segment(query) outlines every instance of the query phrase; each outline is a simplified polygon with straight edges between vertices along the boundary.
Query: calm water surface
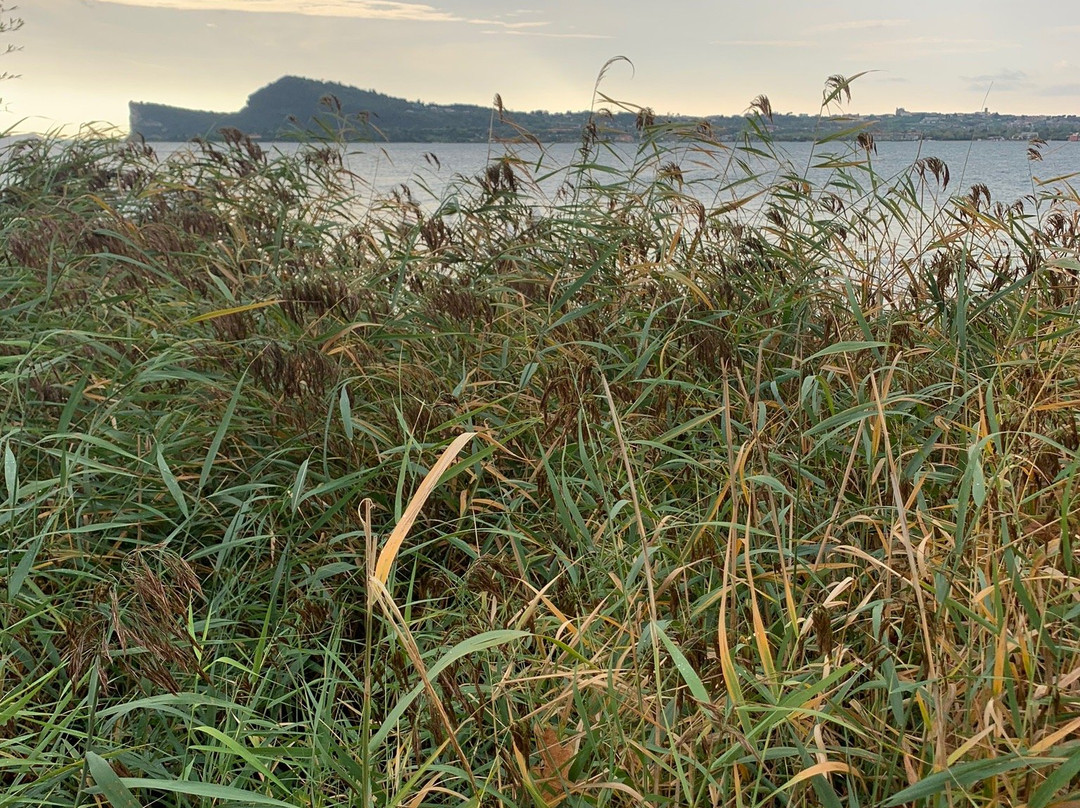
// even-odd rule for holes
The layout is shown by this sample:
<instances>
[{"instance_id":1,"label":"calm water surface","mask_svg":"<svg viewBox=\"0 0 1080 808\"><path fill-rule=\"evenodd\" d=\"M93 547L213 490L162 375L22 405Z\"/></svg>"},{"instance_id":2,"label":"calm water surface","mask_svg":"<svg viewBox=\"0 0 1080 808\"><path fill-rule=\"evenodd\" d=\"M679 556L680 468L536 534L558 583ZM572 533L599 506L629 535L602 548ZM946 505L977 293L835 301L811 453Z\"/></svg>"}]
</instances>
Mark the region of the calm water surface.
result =
<instances>
[{"instance_id":1,"label":"calm water surface","mask_svg":"<svg viewBox=\"0 0 1080 808\"><path fill-rule=\"evenodd\" d=\"M910 173L913 163L920 158L937 157L948 165L952 180L941 198L968 192L972 185L983 184L989 189L993 200L1009 203L1027 195L1065 187L1066 182L1080 188L1080 143L1052 142L1042 149L1042 161L1029 161L1027 142L978 142L925 141L920 142L879 142L872 163L875 174L886 183ZM434 204L457 179L479 175L490 160L511 153L532 165L536 177L546 177L535 191L542 197L553 195L566 177L565 168L580 158L577 144L551 144L541 150L530 145L396 143L388 144L349 144L347 165L364 183L372 198L407 185L417 201ZM693 147L672 145L661 161L677 163L699 198L708 203L731 197L717 191L746 174L732 159L738 157L762 175L756 183L739 190L740 195L793 172L819 186L837 177L836 168L823 167L830 155L859 160L864 154L847 144L774 143L780 160L764 159L737 148L719 149L706 153ZM642 161L637 144L615 144L598 154L596 161L614 167L626 167ZM188 144L151 143L161 158L192 147ZM300 148L296 143L263 144L264 148L289 154ZM870 184L866 172L854 171L863 187ZM646 170L643 181L651 176Z\"/></svg>"}]
</instances>

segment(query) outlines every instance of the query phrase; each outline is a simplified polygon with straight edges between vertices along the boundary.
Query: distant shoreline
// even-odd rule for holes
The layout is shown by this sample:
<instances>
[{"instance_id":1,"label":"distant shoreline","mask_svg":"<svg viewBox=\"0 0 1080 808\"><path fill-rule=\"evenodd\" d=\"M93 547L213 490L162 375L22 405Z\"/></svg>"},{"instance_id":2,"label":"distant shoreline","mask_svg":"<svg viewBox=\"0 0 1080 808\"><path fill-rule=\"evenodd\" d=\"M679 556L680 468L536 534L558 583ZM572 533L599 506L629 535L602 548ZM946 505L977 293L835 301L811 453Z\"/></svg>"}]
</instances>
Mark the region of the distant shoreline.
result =
<instances>
[{"instance_id":1,"label":"distant shoreline","mask_svg":"<svg viewBox=\"0 0 1080 808\"><path fill-rule=\"evenodd\" d=\"M1021 116L996 114L987 109L972 113L911 112L901 107L886 116L781 114L766 109L748 115L706 116L657 115L646 107L623 105L609 110L553 112L513 112L502 108L500 99L494 107L462 104L439 105L407 100L341 84L286 76L252 93L242 110L230 113L181 108L156 103L130 102L130 135L156 141L179 142L196 138L226 140L222 132L239 132L262 142L302 139L303 134L351 141L401 143L477 143L499 141L579 142L586 127L594 127L598 138L612 142L637 140L644 128L662 136L666 128L697 127L704 137L722 141L742 139L745 135L766 135L776 142L802 142L825 139L851 140L864 131L880 141L1065 140L1080 136L1080 116Z\"/></svg>"},{"instance_id":2,"label":"distant shoreline","mask_svg":"<svg viewBox=\"0 0 1080 808\"><path fill-rule=\"evenodd\" d=\"M464 140L377 140L351 139L341 141L350 145L494 145L534 145L534 141L522 139ZM226 139L219 134L194 136L185 138L148 137L116 130L100 134L100 138L163 144L179 144L196 143L199 139L214 143L223 143ZM1028 139L1014 138L956 137L929 137L919 138L889 137L874 133L876 143L932 142L1003 142L1026 143ZM73 141L87 139L85 135L56 136L48 132L26 132L0 137L0 148L22 140L55 137L59 141ZM262 145L275 144L300 144L312 142L313 138L266 137L254 134L250 139ZM803 137L774 137L770 138L771 143L805 143L814 142L815 138ZM541 146L579 144L582 138L539 141ZM1067 136L1059 138L1039 138L1049 144L1080 143L1080 139L1073 139ZM598 142L630 144L638 141L628 138L600 138ZM717 141L728 144L738 143L740 139L731 138ZM853 136L838 142L851 142L855 140ZM750 138L754 142L760 138Z\"/></svg>"}]
</instances>

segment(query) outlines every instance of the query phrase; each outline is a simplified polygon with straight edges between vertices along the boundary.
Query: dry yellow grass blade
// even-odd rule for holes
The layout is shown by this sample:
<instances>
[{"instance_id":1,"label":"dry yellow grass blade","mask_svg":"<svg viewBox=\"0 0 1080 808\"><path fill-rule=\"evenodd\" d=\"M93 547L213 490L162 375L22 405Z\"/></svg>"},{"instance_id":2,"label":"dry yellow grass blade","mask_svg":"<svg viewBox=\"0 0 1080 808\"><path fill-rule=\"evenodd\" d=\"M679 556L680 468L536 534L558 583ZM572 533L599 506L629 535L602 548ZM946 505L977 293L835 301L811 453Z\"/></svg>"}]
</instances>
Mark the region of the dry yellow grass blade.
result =
<instances>
[{"instance_id":1,"label":"dry yellow grass blade","mask_svg":"<svg viewBox=\"0 0 1080 808\"><path fill-rule=\"evenodd\" d=\"M787 781L780 790L785 790L789 789L798 783L818 775L826 775L834 773L852 773L856 771L848 764L838 761L825 761L813 765L795 775Z\"/></svg>"},{"instance_id":2,"label":"dry yellow grass blade","mask_svg":"<svg viewBox=\"0 0 1080 808\"><path fill-rule=\"evenodd\" d=\"M478 433L466 432L459 436L448 446L420 484L380 553L375 568L374 577L385 586L390 569L405 538L426 501L444 473L465 446Z\"/></svg>"},{"instance_id":3,"label":"dry yellow grass blade","mask_svg":"<svg viewBox=\"0 0 1080 808\"><path fill-rule=\"evenodd\" d=\"M557 732L548 726L540 729L533 735L541 758L539 766L530 770L530 778L537 787L549 808L553 808L568 797L574 785L569 776L569 770L577 750L577 742L560 742Z\"/></svg>"},{"instance_id":4,"label":"dry yellow grass blade","mask_svg":"<svg viewBox=\"0 0 1080 808\"><path fill-rule=\"evenodd\" d=\"M430 703L447 734L449 742L453 747L472 786L476 789L476 783L469 760L457 739L457 729L454 725L428 674L418 646L404 618L389 592L380 580L368 580L373 592L374 600L379 604L406 652L416 671L430 700Z\"/></svg>"},{"instance_id":5,"label":"dry yellow grass blade","mask_svg":"<svg viewBox=\"0 0 1080 808\"><path fill-rule=\"evenodd\" d=\"M1029 754L1036 755L1042 754L1049 751L1060 742L1080 730L1080 718L1076 718L1066 724L1062 727L1043 738L1029 749Z\"/></svg>"},{"instance_id":6,"label":"dry yellow grass blade","mask_svg":"<svg viewBox=\"0 0 1080 808\"><path fill-rule=\"evenodd\" d=\"M769 643L768 636L761 614L758 602L756 587L750 562L750 552L744 553L746 582L749 593L753 628L755 641L767 681L771 687L776 688L777 678L775 664ZM745 527L744 536L744 541L749 548L750 534L750 523L748 515Z\"/></svg>"},{"instance_id":7,"label":"dry yellow grass blade","mask_svg":"<svg viewBox=\"0 0 1080 808\"><path fill-rule=\"evenodd\" d=\"M742 706L744 699L734 662L728 631L728 600L735 588L735 576L734 569L737 563L737 551L738 535L736 530L739 515L738 510L740 498L734 494L736 486L732 485L732 508L729 522L727 547L722 572L722 587L717 620L717 648L724 682L729 698L736 707ZM733 450L733 437L729 419L725 419L724 429L729 458L730 478L737 479L737 462ZM726 409L730 407L730 388L725 375L723 385L723 404ZM739 450L742 455L745 446Z\"/></svg>"},{"instance_id":8,"label":"dry yellow grass blade","mask_svg":"<svg viewBox=\"0 0 1080 808\"><path fill-rule=\"evenodd\" d=\"M227 316L256 310L276 305L283 302L281 298L276 298L228 308L211 311L191 318L188 323L192 324L215 319Z\"/></svg>"},{"instance_id":9,"label":"dry yellow grass blade","mask_svg":"<svg viewBox=\"0 0 1080 808\"><path fill-rule=\"evenodd\" d=\"M443 776L443 772L436 772L408 803L409 808L419 808L430 793L437 788L439 782ZM442 745L445 746L446 742Z\"/></svg>"}]
</instances>

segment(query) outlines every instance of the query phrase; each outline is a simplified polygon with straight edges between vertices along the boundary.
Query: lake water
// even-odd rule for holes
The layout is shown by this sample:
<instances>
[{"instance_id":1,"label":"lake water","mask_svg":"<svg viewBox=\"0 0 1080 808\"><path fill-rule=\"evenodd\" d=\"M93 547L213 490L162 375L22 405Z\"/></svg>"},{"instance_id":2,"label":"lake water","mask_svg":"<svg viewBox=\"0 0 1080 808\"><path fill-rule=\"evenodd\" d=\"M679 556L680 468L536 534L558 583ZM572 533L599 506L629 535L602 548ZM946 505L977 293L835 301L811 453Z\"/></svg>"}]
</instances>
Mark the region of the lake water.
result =
<instances>
[{"instance_id":1,"label":"lake water","mask_svg":"<svg viewBox=\"0 0 1080 808\"><path fill-rule=\"evenodd\" d=\"M940 199L968 192L973 184L983 184L989 189L993 200L1008 203L1032 194L1080 187L1080 142L1051 142L1042 149L1042 161L1028 160L1028 143L1011 141L928 141L920 142L879 142L871 161L876 175L887 183L910 172L916 159L934 157L946 162L952 179ZM573 143L553 144L540 149L532 145L395 143L387 144L348 144L347 166L362 179L371 197L389 193L407 184L416 200L431 206L457 178L478 176L492 159L511 153L531 165L535 176L546 177L535 191L541 196L551 196L566 178L565 168L580 158L579 147ZM695 145L668 144L661 162L678 164L694 193L708 204L724 200L723 192L717 200L717 191L746 174L733 160L738 157L763 176L736 192L740 197L789 173L805 178L818 187L837 176L836 168L820 167L830 154L851 160L865 157L850 144L773 143L773 147L781 159L763 158L735 146L705 152ZM596 161L611 166L642 164L638 144L626 143L604 147ZM161 158L193 147L189 144L151 143ZM264 148L292 154L300 147L294 143L262 144ZM866 172L854 171L863 186L870 184Z\"/></svg>"}]
</instances>

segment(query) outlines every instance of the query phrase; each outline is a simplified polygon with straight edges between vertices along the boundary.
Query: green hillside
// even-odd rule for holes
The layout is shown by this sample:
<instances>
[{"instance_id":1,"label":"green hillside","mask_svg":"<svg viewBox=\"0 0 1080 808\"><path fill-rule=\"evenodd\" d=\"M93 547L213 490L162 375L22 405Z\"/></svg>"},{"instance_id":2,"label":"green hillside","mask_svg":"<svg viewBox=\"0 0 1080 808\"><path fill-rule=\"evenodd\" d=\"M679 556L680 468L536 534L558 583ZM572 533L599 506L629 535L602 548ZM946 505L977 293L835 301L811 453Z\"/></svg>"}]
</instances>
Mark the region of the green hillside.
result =
<instances>
[{"instance_id":1,"label":"green hillside","mask_svg":"<svg viewBox=\"0 0 1080 808\"><path fill-rule=\"evenodd\" d=\"M465 104L441 105L406 100L341 84L287 76L251 94L242 110L232 113L199 111L139 102L131 102L131 131L152 140L184 140L199 136L214 136L220 127L233 127L265 139L296 137L303 132L328 130L351 139L429 142L485 142L490 136L513 137L521 134L512 124L493 114L491 108ZM577 139L589 113L539 113L513 114L513 121L544 140ZM617 128L628 133L633 129L634 116L623 112L613 124Z\"/></svg>"},{"instance_id":2,"label":"green hillside","mask_svg":"<svg viewBox=\"0 0 1080 808\"><path fill-rule=\"evenodd\" d=\"M183 141L197 136L220 140L222 127L232 127L259 139L291 139L323 134L339 139L402 142L483 142L529 136L543 142L571 142L579 140L591 118L604 139L633 139L640 109L632 105L577 112L504 112L497 97L493 107L462 104L442 105L402 99L337 83L286 76L254 92L240 111L230 113L193 110L145 102L130 102L130 132L155 141ZM777 114L768 109L768 101L762 96L768 113L763 123L775 140L806 141L865 131L882 140L938 139L943 140L994 139L1028 140L1032 135L1048 140L1062 140L1080 129L1079 116L1013 116L988 113L926 113L897 110L896 114L880 116ZM705 119L677 115L664 117L667 123L698 126L720 140L739 138L748 128L745 115L711 116Z\"/></svg>"}]
</instances>

